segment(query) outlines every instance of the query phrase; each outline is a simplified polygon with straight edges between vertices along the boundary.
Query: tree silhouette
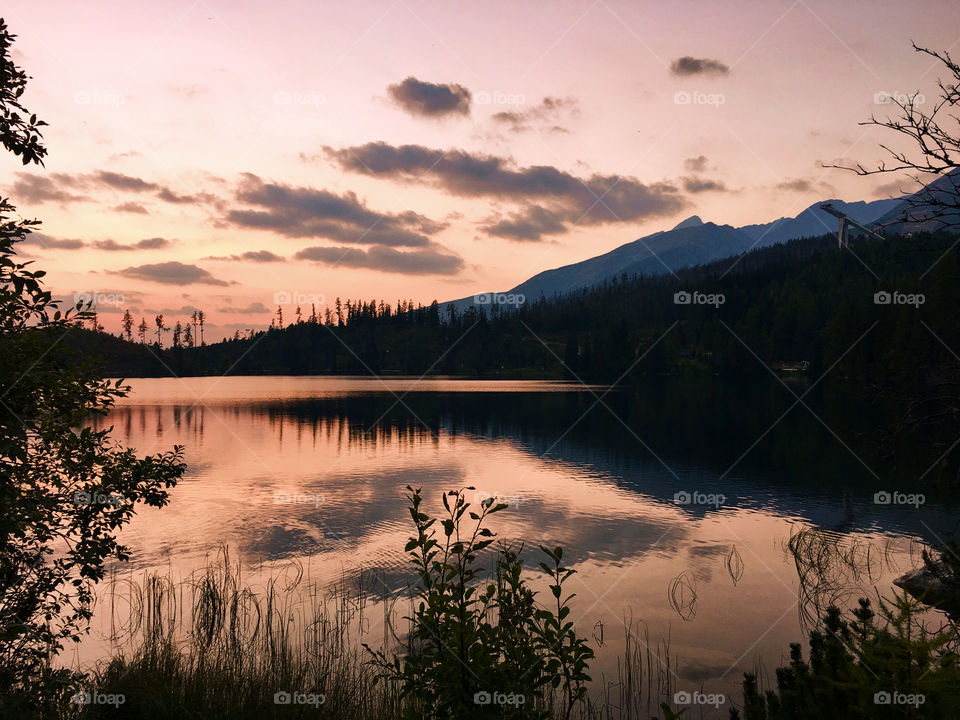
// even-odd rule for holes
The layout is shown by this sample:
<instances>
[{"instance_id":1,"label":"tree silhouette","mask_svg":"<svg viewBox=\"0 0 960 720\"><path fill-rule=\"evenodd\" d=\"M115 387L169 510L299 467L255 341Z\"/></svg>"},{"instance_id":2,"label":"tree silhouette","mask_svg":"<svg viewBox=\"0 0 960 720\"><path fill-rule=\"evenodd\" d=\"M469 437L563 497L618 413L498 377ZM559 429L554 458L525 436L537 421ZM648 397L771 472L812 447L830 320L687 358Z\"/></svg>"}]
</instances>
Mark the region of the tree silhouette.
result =
<instances>
[{"instance_id":1,"label":"tree silhouette","mask_svg":"<svg viewBox=\"0 0 960 720\"><path fill-rule=\"evenodd\" d=\"M162 349L162 340L161 333L169 329L165 324L164 318L163 314L158 314L155 318L156 331L157 341L157 347Z\"/></svg>"},{"instance_id":2,"label":"tree silhouette","mask_svg":"<svg viewBox=\"0 0 960 720\"><path fill-rule=\"evenodd\" d=\"M28 76L10 59L12 44L16 36L10 33L5 22L0 18L0 141L4 148L20 158L24 166L33 162L42 166L47 152L42 140L40 128L48 124L29 112L19 103L26 87Z\"/></svg>"},{"instance_id":3,"label":"tree silhouette","mask_svg":"<svg viewBox=\"0 0 960 720\"><path fill-rule=\"evenodd\" d=\"M124 335L129 342L132 338L132 330L134 323L132 315L128 309L125 309L122 321L122 326Z\"/></svg>"},{"instance_id":4,"label":"tree silhouette","mask_svg":"<svg viewBox=\"0 0 960 720\"><path fill-rule=\"evenodd\" d=\"M118 543L117 534L131 520L138 502L161 508L168 501L167 491L183 473L180 451L141 458L112 440L108 431L89 427L90 416L106 414L117 398L127 395L122 382L99 379L99 368L58 340L74 332L75 316L89 317L72 309L61 311L42 281L44 273L18 260L14 248L40 223L16 218L16 208L4 199L0 204L0 382L5 390L0 415L0 717L56 717L62 713L64 696L81 678L70 670L55 668L53 658L67 640L79 641L92 614L95 584L105 576L107 562L128 559L127 549ZM26 113L19 101L28 77L11 60L13 37L0 19L0 143L25 163L39 163L46 154L38 128L45 124Z\"/></svg>"},{"instance_id":5,"label":"tree silhouette","mask_svg":"<svg viewBox=\"0 0 960 720\"><path fill-rule=\"evenodd\" d=\"M899 117L878 118L872 114L870 119L858 124L878 126L892 131L909 140L914 148L910 151L896 150L884 142L880 146L890 157L891 162L880 161L876 166L868 167L858 162L854 167L839 165L826 165L855 172L860 176L906 171L914 181L927 187L906 199L908 208L905 219L910 222L925 222L933 228L949 226L960 220L960 173L956 172L960 166L960 67L946 51L939 52L911 43L915 51L932 57L939 61L949 73L948 79L938 78L939 96L928 113L920 108L925 99L917 93L903 96L889 95L884 100L899 111ZM945 178L932 186L926 184L933 175Z\"/></svg>"}]
</instances>

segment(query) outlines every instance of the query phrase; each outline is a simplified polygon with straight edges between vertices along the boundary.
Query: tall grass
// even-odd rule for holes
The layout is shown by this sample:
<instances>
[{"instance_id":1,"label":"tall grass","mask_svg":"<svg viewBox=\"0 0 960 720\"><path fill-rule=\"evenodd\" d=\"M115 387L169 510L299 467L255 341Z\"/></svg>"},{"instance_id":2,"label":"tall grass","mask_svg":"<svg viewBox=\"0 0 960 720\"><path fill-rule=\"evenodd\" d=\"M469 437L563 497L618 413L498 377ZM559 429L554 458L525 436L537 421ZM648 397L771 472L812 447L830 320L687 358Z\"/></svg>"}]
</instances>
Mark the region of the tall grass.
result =
<instances>
[{"instance_id":1,"label":"tall grass","mask_svg":"<svg viewBox=\"0 0 960 720\"><path fill-rule=\"evenodd\" d=\"M378 677L367 663L357 635L368 622L365 612L371 598L363 582L349 591L345 580L331 591L305 581L301 566L294 564L276 576L268 577L259 593L244 584L242 570L224 550L217 560L196 576L177 583L170 576L148 575L140 583L126 582L122 587L127 618L113 618L112 626L124 628L125 641L116 650L116 654L93 673L97 693L123 693L125 700L121 709L126 716L150 718L271 718L310 717L394 719L400 715L397 690ZM291 704L276 703L288 694Z\"/></svg>"},{"instance_id":2,"label":"tall grass","mask_svg":"<svg viewBox=\"0 0 960 720\"><path fill-rule=\"evenodd\" d=\"M325 587L306 576L301 565L293 563L250 585L240 565L224 549L204 569L185 579L176 580L172 574L145 574L139 579L111 577L102 594L104 610L108 610L112 655L92 670L87 690L104 696L123 694L123 705L65 706L63 716L80 719L106 717L184 720L198 718L242 720L309 717L339 720L398 720L405 704L396 683L380 674L361 645L375 637L386 652L395 652L406 642L409 610L399 597L374 592L374 587L386 587L369 573ZM600 677L580 717L591 720L648 720L672 694L678 663L669 653L669 640L652 641L646 626L629 618L624 624L623 653L618 659L615 678ZM276 693L323 696L322 704L276 704Z\"/></svg>"}]
</instances>

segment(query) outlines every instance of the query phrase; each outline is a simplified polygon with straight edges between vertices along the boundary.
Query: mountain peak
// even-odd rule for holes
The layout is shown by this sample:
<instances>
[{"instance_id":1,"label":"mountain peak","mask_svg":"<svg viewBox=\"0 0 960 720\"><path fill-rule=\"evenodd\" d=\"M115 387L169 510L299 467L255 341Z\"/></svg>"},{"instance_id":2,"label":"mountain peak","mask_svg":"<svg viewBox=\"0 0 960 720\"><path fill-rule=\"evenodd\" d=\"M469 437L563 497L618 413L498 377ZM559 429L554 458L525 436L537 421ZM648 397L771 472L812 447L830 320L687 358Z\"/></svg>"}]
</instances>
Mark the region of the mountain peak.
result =
<instances>
[{"instance_id":1,"label":"mountain peak","mask_svg":"<svg viewBox=\"0 0 960 720\"><path fill-rule=\"evenodd\" d=\"M693 215L675 226L672 230L677 230L686 228L699 226L704 224L701 218L697 215Z\"/></svg>"}]
</instances>

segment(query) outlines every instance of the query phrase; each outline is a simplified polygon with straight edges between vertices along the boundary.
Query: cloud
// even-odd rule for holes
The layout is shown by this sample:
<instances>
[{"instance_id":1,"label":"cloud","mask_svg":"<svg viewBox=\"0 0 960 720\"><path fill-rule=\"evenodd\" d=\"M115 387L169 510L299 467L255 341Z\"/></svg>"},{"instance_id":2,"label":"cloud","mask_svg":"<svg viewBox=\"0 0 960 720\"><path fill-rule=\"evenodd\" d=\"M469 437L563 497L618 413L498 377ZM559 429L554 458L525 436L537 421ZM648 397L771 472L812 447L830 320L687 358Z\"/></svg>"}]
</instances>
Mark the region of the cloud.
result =
<instances>
[{"instance_id":1,"label":"cloud","mask_svg":"<svg viewBox=\"0 0 960 720\"><path fill-rule=\"evenodd\" d=\"M695 157L684 159L684 167L687 171L696 173L703 172L707 169L708 160L706 156L702 155Z\"/></svg>"},{"instance_id":2,"label":"cloud","mask_svg":"<svg viewBox=\"0 0 960 720\"><path fill-rule=\"evenodd\" d=\"M18 201L24 201L32 203L57 202L64 203L90 200L87 196L73 193L68 188L76 187L77 184L69 174L61 173L54 173L48 176L44 176L23 172L15 173L17 179L10 187L11 196Z\"/></svg>"},{"instance_id":3,"label":"cloud","mask_svg":"<svg viewBox=\"0 0 960 720\"><path fill-rule=\"evenodd\" d=\"M216 197L208 193L180 194L165 186L142 178L106 170L97 170L88 174L53 173L49 175L40 175L24 172L16 172L16 180L10 187L12 197L34 203L53 202L65 203L94 200L89 194L80 194L76 191L90 191L105 188L121 192L141 194L148 192L155 192L157 197L165 202L178 204L208 202L216 201ZM123 205L118 207L121 211L146 213L146 210L126 210ZM133 203L126 203L129 207L133 207Z\"/></svg>"},{"instance_id":4,"label":"cloud","mask_svg":"<svg viewBox=\"0 0 960 720\"><path fill-rule=\"evenodd\" d=\"M250 261L259 263L284 261L283 257L267 250L261 250L257 251L247 251L241 254L234 254L226 256L211 256L203 259L212 260L241 261Z\"/></svg>"},{"instance_id":5,"label":"cloud","mask_svg":"<svg viewBox=\"0 0 960 720\"><path fill-rule=\"evenodd\" d=\"M112 207L114 211L140 214L149 214L148 210L140 203L132 202L125 202Z\"/></svg>"},{"instance_id":6,"label":"cloud","mask_svg":"<svg viewBox=\"0 0 960 720\"><path fill-rule=\"evenodd\" d=\"M179 308L170 308L170 307L158 309L147 308L143 308L143 313L153 315L162 314L170 316L175 316L179 315L186 316L191 316L193 312L198 311L198 308L190 305L184 305ZM175 318L168 317L167 320L175 320Z\"/></svg>"},{"instance_id":7,"label":"cloud","mask_svg":"<svg viewBox=\"0 0 960 720\"><path fill-rule=\"evenodd\" d=\"M248 314L254 314L269 313L274 312L269 308L268 308L259 302L254 302L245 308L241 307L225 306L218 309L218 312L225 313Z\"/></svg>"},{"instance_id":8,"label":"cloud","mask_svg":"<svg viewBox=\"0 0 960 720\"><path fill-rule=\"evenodd\" d=\"M899 198L906 194L917 192L918 186L916 181L911 178L906 178L902 180L885 183L878 186L873 193L874 197L886 199L891 198Z\"/></svg>"},{"instance_id":9,"label":"cloud","mask_svg":"<svg viewBox=\"0 0 960 720\"><path fill-rule=\"evenodd\" d=\"M496 123L507 125L510 132L520 133L536 129L545 130L553 132L569 132L566 128L555 123L562 117L579 115L579 105L577 100L571 97L563 98L547 96L537 105L525 110L502 111L494 114L490 118Z\"/></svg>"},{"instance_id":10,"label":"cloud","mask_svg":"<svg viewBox=\"0 0 960 720\"><path fill-rule=\"evenodd\" d=\"M204 269L192 264L186 264L176 261L167 262L129 267L125 269L116 271L108 271L116 274L166 284L182 285L193 284L203 284L221 286L226 286L231 283L216 278Z\"/></svg>"},{"instance_id":11,"label":"cloud","mask_svg":"<svg viewBox=\"0 0 960 720\"><path fill-rule=\"evenodd\" d=\"M624 221L633 221L674 214L687 205L675 186L668 183L645 184L630 176L592 174L587 177L579 177L552 166L517 167L510 159L488 155L473 154L460 150L437 150L418 145L392 146L381 141L339 149L324 147L326 154L344 170L407 182L431 184L459 196L500 198L520 203L533 202L545 207L566 223L590 225Z\"/></svg>"},{"instance_id":12,"label":"cloud","mask_svg":"<svg viewBox=\"0 0 960 720\"><path fill-rule=\"evenodd\" d=\"M26 235L22 243L28 245L34 245L39 246L44 249L59 249L70 250L83 248L86 245L84 241L79 239L69 239L55 238L41 232L33 231Z\"/></svg>"},{"instance_id":13,"label":"cloud","mask_svg":"<svg viewBox=\"0 0 960 720\"><path fill-rule=\"evenodd\" d=\"M140 152L135 150L125 151L127 152L116 153L109 156L108 160L112 161L116 161L116 160L134 157L141 157L144 155Z\"/></svg>"},{"instance_id":14,"label":"cloud","mask_svg":"<svg viewBox=\"0 0 960 720\"><path fill-rule=\"evenodd\" d=\"M786 191L798 193L805 193L816 192L822 194L834 194L837 190L830 184L823 181L814 181L804 178L787 179L773 186L775 190Z\"/></svg>"},{"instance_id":15,"label":"cloud","mask_svg":"<svg viewBox=\"0 0 960 720\"><path fill-rule=\"evenodd\" d=\"M694 193L713 191L719 191L726 192L727 188L723 182L714 180L694 177L684 177L682 180L684 188L687 192Z\"/></svg>"},{"instance_id":16,"label":"cloud","mask_svg":"<svg viewBox=\"0 0 960 720\"><path fill-rule=\"evenodd\" d=\"M167 188L162 188L157 193L158 198L166 202L177 204L194 202L196 201L196 197L192 195L180 195Z\"/></svg>"},{"instance_id":17,"label":"cloud","mask_svg":"<svg viewBox=\"0 0 960 720\"><path fill-rule=\"evenodd\" d=\"M127 244L119 243L112 239L94 241L91 246L98 249L108 251L124 251L147 250L162 249L170 247L176 244L176 241L160 237L144 239L134 243Z\"/></svg>"},{"instance_id":18,"label":"cloud","mask_svg":"<svg viewBox=\"0 0 960 720\"><path fill-rule=\"evenodd\" d=\"M119 190L131 192L141 192L159 189L157 184L146 181L140 178L110 171L99 170L93 174L93 178L102 185L108 186Z\"/></svg>"},{"instance_id":19,"label":"cloud","mask_svg":"<svg viewBox=\"0 0 960 720\"><path fill-rule=\"evenodd\" d=\"M470 111L471 93L467 88L457 84L436 84L422 81L410 76L400 83L388 86L387 91L393 101L410 115L434 118L440 118L451 115L468 115Z\"/></svg>"},{"instance_id":20,"label":"cloud","mask_svg":"<svg viewBox=\"0 0 960 720\"><path fill-rule=\"evenodd\" d=\"M730 68L726 65L718 60L703 58L696 58L689 56L684 56L675 60L671 63L670 72L676 76L685 77L698 75L715 76L721 76L729 74Z\"/></svg>"},{"instance_id":21,"label":"cloud","mask_svg":"<svg viewBox=\"0 0 960 720\"><path fill-rule=\"evenodd\" d=\"M813 184L807 179L798 178L793 180L784 181L775 185L776 189L798 192L809 192L813 190Z\"/></svg>"},{"instance_id":22,"label":"cloud","mask_svg":"<svg viewBox=\"0 0 960 720\"><path fill-rule=\"evenodd\" d=\"M255 175L247 173L236 192L237 199L258 209L238 209L227 212L226 220L234 225L267 230L291 237L324 238L341 242L374 245L403 246L426 246L430 241L430 236L445 228L445 224L410 211L397 214L376 212L370 209L351 192L340 195L324 190L265 182Z\"/></svg>"},{"instance_id":23,"label":"cloud","mask_svg":"<svg viewBox=\"0 0 960 720\"><path fill-rule=\"evenodd\" d=\"M438 246L402 252L390 247L376 246L367 250L351 247L308 247L296 253L295 258L309 260L339 267L363 268L384 272L389 272L412 275L452 275L458 273L464 266L463 259Z\"/></svg>"},{"instance_id":24,"label":"cloud","mask_svg":"<svg viewBox=\"0 0 960 720\"><path fill-rule=\"evenodd\" d=\"M514 214L508 219L502 219L482 225L482 230L491 235L519 241L540 241L544 235L556 234L564 232L566 228L562 218L558 214L539 206L534 205L526 208L520 212Z\"/></svg>"}]
</instances>

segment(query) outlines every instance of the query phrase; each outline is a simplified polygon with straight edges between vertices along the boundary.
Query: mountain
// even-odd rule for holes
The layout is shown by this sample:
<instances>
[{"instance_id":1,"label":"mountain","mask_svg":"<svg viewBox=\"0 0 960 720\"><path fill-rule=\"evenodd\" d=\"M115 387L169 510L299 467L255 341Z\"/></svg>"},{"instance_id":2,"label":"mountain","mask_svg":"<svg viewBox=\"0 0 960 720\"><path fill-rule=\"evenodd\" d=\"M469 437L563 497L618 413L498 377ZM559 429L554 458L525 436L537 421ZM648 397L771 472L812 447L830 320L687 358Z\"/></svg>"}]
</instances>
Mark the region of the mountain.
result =
<instances>
[{"instance_id":1,"label":"mountain","mask_svg":"<svg viewBox=\"0 0 960 720\"><path fill-rule=\"evenodd\" d=\"M625 273L632 275L660 275L685 267L701 264L746 251L754 244L748 235L730 226L703 222L695 216L682 222L671 230L652 234L585 261L542 272L508 291L532 299L543 295L548 297L596 284L606 279Z\"/></svg>"},{"instance_id":2,"label":"mountain","mask_svg":"<svg viewBox=\"0 0 960 720\"><path fill-rule=\"evenodd\" d=\"M914 194L897 200L896 205L875 221L874 225L888 234L902 234L913 232L960 228L960 208L957 203L960 196L960 169L956 169L941 176ZM930 219L935 210L940 217L936 220Z\"/></svg>"},{"instance_id":3,"label":"mountain","mask_svg":"<svg viewBox=\"0 0 960 720\"><path fill-rule=\"evenodd\" d=\"M910 196L872 201L845 202L838 199L824 200L811 205L794 217L783 217L768 223L747 225L739 228L703 221L698 215L691 216L669 230L656 232L598 256L579 262L541 272L507 291L507 295L522 295L528 300L559 295L622 275L660 275L742 253L753 248L765 247L800 238L820 236L837 231L837 219L819 208L826 202L862 225L880 228L891 234L936 229L931 222L921 222L924 213L917 211L916 204L926 197L940 202L960 194L960 171L953 171ZM445 303L461 310L475 305L473 296ZM960 228L960 213L954 213L952 224Z\"/></svg>"},{"instance_id":4,"label":"mountain","mask_svg":"<svg viewBox=\"0 0 960 720\"><path fill-rule=\"evenodd\" d=\"M837 219L820 209L820 205L828 202L835 208L861 224L869 225L902 204L902 199L884 199L871 202L863 201L848 203L835 199L814 203L793 218L784 217L769 223L744 226L739 229L754 239L758 248L803 237L811 237L837 232Z\"/></svg>"}]
</instances>

